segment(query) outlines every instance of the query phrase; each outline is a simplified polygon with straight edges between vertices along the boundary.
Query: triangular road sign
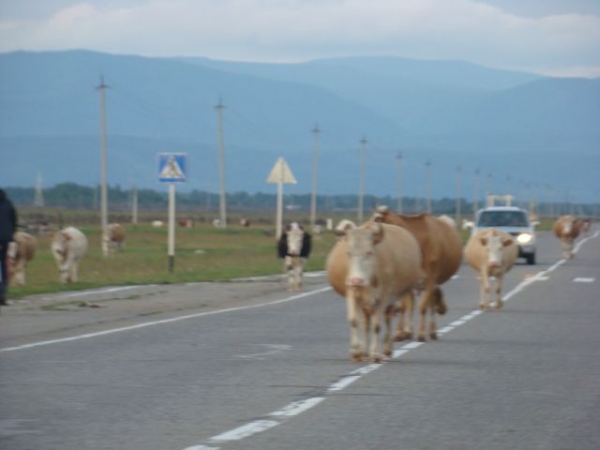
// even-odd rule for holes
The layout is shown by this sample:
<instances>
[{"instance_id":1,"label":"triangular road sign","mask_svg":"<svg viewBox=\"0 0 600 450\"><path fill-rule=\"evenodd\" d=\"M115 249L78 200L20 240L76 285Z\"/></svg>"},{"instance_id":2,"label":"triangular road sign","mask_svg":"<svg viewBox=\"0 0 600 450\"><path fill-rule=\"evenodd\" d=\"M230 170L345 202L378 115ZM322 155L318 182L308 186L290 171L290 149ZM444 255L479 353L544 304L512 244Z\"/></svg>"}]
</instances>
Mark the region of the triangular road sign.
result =
<instances>
[{"instance_id":1,"label":"triangular road sign","mask_svg":"<svg viewBox=\"0 0 600 450\"><path fill-rule=\"evenodd\" d=\"M297 182L290 168L284 158L280 157L275 164L268 177L267 180L268 183L277 183L296 184Z\"/></svg>"}]
</instances>

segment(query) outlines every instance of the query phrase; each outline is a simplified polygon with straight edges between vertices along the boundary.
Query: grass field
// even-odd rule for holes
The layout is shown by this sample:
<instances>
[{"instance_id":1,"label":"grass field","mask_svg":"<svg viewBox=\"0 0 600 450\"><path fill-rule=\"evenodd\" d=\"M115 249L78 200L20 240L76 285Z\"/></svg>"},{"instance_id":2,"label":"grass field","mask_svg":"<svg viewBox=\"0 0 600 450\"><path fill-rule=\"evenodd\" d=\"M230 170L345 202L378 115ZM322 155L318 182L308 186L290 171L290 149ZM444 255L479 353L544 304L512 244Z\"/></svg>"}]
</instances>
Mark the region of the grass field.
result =
<instances>
[{"instance_id":1,"label":"grass field","mask_svg":"<svg viewBox=\"0 0 600 450\"><path fill-rule=\"evenodd\" d=\"M283 273L283 261L277 258L275 237L269 227L257 227L245 228L231 226L227 229L219 229L206 225L190 228L177 227L174 271L169 273L167 250L167 228L154 228L148 225L126 225L126 238L124 250L108 257L102 256L98 226L79 227L89 239L88 253L79 266L79 283L68 285L60 283L58 270L50 250L50 236L38 237L36 256L26 268L26 287L11 286L8 297L14 298L34 294L121 285L178 283L223 280ZM307 265L307 270L323 270L327 254L335 242L335 237L330 231L319 238L313 238L313 250Z\"/></svg>"}]
</instances>

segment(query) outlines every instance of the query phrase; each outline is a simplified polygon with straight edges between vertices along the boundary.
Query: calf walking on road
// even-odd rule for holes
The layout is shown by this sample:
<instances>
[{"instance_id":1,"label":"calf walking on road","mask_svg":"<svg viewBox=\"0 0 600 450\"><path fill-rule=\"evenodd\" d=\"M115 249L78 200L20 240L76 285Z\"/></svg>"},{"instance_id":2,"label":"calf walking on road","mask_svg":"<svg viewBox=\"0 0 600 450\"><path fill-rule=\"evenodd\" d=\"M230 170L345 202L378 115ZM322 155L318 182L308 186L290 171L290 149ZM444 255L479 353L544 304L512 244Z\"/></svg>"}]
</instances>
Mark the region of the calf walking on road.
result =
<instances>
[{"instance_id":1,"label":"calf walking on road","mask_svg":"<svg viewBox=\"0 0 600 450\"><path fill-rule=\"evenodd\" d=\"M302 286L304 268L311 251L312 245L312 238L310 234L305 231L303 227L296 222L293 222L285 228L278 242L278 257L284 259L284 269L287 274L289 291L300 291Z\"/></svg>"},{"instance_id":2,"label":"calf walking on road","mask_svg":"<svg viewBox=\"0 0 600 450\"><path fill-rule=\"evenodd\" d=\"M490 305L491 277L495 277L495 309L501 309L503 304L501 296L501 292L503 277L515 264L518 254L518 248L510 235L501 231L491 228L482 230L471 236L465 248L465 257L468 264L480 275L480 303L479 305L482 310L488 310Z\"/></svg>"}]
</instances>

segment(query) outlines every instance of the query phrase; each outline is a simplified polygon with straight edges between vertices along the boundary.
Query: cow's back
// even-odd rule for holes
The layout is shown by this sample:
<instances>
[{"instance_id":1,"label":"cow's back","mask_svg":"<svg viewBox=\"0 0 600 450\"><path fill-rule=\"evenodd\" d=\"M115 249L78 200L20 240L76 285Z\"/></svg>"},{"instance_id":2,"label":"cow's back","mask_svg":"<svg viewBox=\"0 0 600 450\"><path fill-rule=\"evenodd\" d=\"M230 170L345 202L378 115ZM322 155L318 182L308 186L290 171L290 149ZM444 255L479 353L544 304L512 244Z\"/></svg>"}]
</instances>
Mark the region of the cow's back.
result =
<instances>
[{"instance_id":1,"label":"cow's back","mask_svg":"<svg viewBox=\"0 0 600 450\"><path fill-rule=\"evenodd\" d=\"M423 214L412 216L400 216L387 213L378 216L381 222L396 225L410 232L416 238L422 253L422 266L427 277L432 277L437 284L442 284L452 277L459 268L462 260L462 245L458 232L443 220L428 214Z\"/></svg>"}]
</instances>

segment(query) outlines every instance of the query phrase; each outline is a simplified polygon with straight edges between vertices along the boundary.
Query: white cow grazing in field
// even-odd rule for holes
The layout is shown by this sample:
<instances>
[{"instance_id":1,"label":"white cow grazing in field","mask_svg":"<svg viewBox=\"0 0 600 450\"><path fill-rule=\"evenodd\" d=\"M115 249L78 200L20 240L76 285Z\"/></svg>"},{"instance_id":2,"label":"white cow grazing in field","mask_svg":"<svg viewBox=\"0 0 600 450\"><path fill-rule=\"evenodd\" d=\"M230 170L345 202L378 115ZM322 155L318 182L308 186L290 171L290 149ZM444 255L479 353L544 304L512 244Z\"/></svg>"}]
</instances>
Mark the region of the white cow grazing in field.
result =
<instances>
[{"instance_id":1,"label":"white cow grazing in field","mask_svg":"<svg viewBox=\"0 0 600 450\"><path fill-rule=\"evenodd\" d=\"M278 257L284 259L284 269L288 277L288 291L300 291L302 286L304 268L311 251L312 243L311 235L305 231L303 227L296 222L293 222L285 228L278 242Z\"/></svg>"},{"instance_id":2,"label":"white cow grazing in field","mask_svg":"<svg viewBox=\"0 0 600 450\"><path fill-rule=\"evenodd\" d=\"M468 263L480 276L480 307L483 311L489 308L491 287L490 278L495 277L495 309L501 309L503 304L501 296L501 292L503 277L515 264L518 254L518 247L511 236L504 232L490 228L480 231L472 236L467 243L465 247L465 258Z\"/></svg>"},{"instance_id":3,"label":"white cow grazing in field","mask_svg":"<svg viewBox=\"0 0 600 450\"><path fill-rule=\"evenodd\" d=\"M15 285L25 285L25 269L28 262L32 260L36 252L37 242L36 238L28 233L19 231L14 234L14 240L9 245L7 256L8 256L8 263L9 271L12 275Z\"/></svg>"},{"instance_id":4,"label":"white cow grazing in field","mask_svg":"<svg viewBox=\"0 0 600 450\"><path fill-rule=\"evenodd\" d=\"M61 274L61 282L66 283L77 282L78 276L78 268L80 260L85 256L88 246L88 239L81 231L73 227L67 227L52 236L51 250Z\"/></svg>"},{"instance_id":5,"label":"white cow grazing in field","mask_svg":"<svg viewBox=\"0 0 600 450\"><path fill-rule=\"evenodd\" d=\"M102 234L102 245L104 254L107 255L113 253L117 251L122 251L123 246L126 235L124 227L118 223L112 223L107 225L107 232Z\"/></svg>"},{"instance_id":6,"label":"white cow grazing in field","mask_svg":"<svg viewBox=\"0 0 600 450\"><path fill-rule=\"evenodd\" d=\"M353 360L361 362L365 357L375 362L382 361L379 338L381 328L385 323L385 333L383 339L383 355L389 357L392 353L393 343L391 322L393 316L407 297L414 301L412 297L422 278L421 263L421 254L418 242L409 232L399 226L368 222L357 228L350 221L343 232L343 238L337 241L327 258L326 269L329 281L334 290L346 300L348 321L350 326L350 352ZM358 323L362 325L364 341L359 338Z\"/></svg>"}]
</instances>

